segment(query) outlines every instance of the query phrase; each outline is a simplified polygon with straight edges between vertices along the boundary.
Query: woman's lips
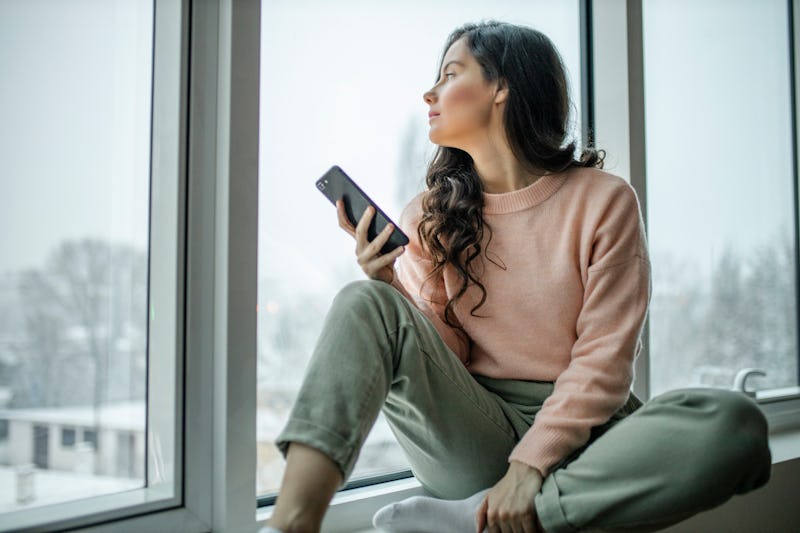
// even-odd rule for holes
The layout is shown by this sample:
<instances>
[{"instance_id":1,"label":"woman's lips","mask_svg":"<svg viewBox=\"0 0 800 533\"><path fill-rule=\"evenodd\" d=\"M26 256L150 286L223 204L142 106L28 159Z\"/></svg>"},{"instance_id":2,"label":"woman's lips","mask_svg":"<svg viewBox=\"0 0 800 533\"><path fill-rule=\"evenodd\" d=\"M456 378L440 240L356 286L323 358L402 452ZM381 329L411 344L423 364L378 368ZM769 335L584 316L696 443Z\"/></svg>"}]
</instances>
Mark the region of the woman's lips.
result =
<instances>
[{"instance_id":1,"label":"woman's lips","mask_svg":"<svg viewBox=\"0 0 800 533\"><path fill-rule=\"evenodd\" d=\"M428 115L430 121L431 120L439 116L440 114L441 113L431 111Z\"/></svg>"}]
</instances>

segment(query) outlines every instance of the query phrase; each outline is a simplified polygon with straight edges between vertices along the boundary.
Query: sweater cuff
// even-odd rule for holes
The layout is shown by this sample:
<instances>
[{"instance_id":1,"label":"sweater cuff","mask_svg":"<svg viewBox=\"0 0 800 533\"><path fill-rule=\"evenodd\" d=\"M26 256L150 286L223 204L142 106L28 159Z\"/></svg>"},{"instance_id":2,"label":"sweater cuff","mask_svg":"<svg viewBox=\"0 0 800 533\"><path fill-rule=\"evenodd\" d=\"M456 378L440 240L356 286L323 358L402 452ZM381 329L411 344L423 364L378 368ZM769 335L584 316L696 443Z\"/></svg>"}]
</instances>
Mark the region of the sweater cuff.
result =
<instances>
[{"instance_id":1,"label":"sweater cuff","mask_svg":"<svg viewBox=\"0 0 800 533\"><path fill-rule=\"evenodd\" d=\"M519 461L539 470L544 479L550 474L552 468L570 453L563 441L563 436L556 432L541 431L544 428L537 428L534 433L531 428L512 451L508 460L514 460Z\"/></svg>"}]
</instances>

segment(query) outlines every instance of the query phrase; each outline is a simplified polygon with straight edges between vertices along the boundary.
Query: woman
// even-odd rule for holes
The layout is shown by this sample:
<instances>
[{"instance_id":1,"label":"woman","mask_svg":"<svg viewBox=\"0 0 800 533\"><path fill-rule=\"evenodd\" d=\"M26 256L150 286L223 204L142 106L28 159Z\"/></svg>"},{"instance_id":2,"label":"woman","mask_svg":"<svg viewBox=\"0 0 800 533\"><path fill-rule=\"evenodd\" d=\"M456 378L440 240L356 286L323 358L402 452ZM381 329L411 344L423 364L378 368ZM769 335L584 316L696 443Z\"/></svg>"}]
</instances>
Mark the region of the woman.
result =
<instances>
[{"instance_id":1,"label":"woman","mask_svg":"<svg viewBox=\"0 0 800 533\"><path fill-rule=\"evenodd\" d=\"M379 510L373 521L387 531L425 532L502 531L574 531L588 528L656 530L766 483L771 468L764 418L753 402L739 393L701 389L674 391L642 404L629 391L650 295L650 267L637 197L628 183L601 170L603 154L589 147L575 160L575 145L566 139L570 104L562 61L549 39L533 29L492 22L458 28L449 38L436 84L423 95L429 108L430 140L439 146L427 174L427 190L410 202L400 222L411 241L407 247L379 256L391 227L370 242L365 238L371 210L353 228L339 204L339 224L355 238L358 262L371 281L355 282L341 291L330 310L296 405L277 445L287 456L287 469L268 531L317 531L334 491L348 478L366 436L381 408L405 451L417 479L434 498L418 497Z\"/></svg>"}]
</instances>

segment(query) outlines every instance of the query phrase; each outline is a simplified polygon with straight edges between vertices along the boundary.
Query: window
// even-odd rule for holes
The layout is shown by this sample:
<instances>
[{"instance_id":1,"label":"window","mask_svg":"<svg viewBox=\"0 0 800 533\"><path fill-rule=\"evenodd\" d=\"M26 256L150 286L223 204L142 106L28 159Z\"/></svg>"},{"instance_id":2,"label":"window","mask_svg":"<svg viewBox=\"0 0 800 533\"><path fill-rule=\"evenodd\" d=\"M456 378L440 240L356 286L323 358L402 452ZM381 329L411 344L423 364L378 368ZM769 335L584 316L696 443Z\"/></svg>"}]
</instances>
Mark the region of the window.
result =
<instances>
[{"instance_id":1,"label":"window","mask_svg":"<svg viewBox=\"0 0 800 533\"><path fill-rule=\"evenodd\" d=\"M112 2L73 0L66 2L0 2L0 68L5 76L0 88L0 143L3 147L3 178L0 182L0 284L0 418L6 421L6 438L0 449L0 479L24 481L0 488L0 523L15 530L81 527L102 515L103 520L173 505L180 491L175 478L180 461L176 462L177 400L182 393L176 375L181 324L177 298L180 263L174 258L179 250L178 165L167 169L170 158L179 159L178 142L171 143L181 123L177 88L181 73L180 62L180 4L171 0L119 0ZM157 150L172 150L175 155L161 155Z\"/></svg>"},{"instance_id":2,"label":"window","mask_svg":"<svg viewBox=\"0 0 800 533\"><path fill-rule=\"evenodd\" d=\"M427 138L427 112L421 94L433 84L441 50L449 31L466 22L492 18L531 25L549 34L559 49L569 71L574 106L574 132L580 132L580 39L578 2L508 0L501 2L464 1L457 4L424 2L372 3L353 0L318 4L311 11L306 4L284 0L267 0L262 6L262 27L258 337L258 453L257 494L275 493L282 475L283 461L273 443L295 398L324 317L334 295L347 281L364 278L353 258L351 238L338 228L335 211L313 184L331 164L340 164L395 221L406 203L423 188L427 158L433 153ZM405 459L386 423L380 418L366 442L353 475L354 480L406 470Z\"/></svg>"},{"instance_id":3,"label":"window","mask_svg":"<svg viewBox=\"0 0 800 533\"><path fill-rule=\"evenodd\" d=\"M246 193L256 186L255 112L258 63L258 28L260 1L200 2L117 0L109 3L85 1L47 2L0 2L0 68L12 82L0 84L0 106L5 122L0 131L5 169L0 185L0 351L0 471L8 464L10 443L21 436L29 462L40 462L39 468L19 467L20 499L1 509L3 529L47 531L77 530L91 524L94 532L252 530L255 436L254 349L246 343L254 338L255 274L254 202ZM124 425L96 424L72 407L106 420L102 409L64 403L41 407L18 407L14 376L20 365L19 351L31 348L20 322L24 301L18 289L19 265L52 229L67 230L97 213L88 208L97 191L77 191L69 161L81 160L81 171L98 163L90 142L77 153L68 153L61 142L90 130L94 139L127 162L114 168L131 169L133 145L114 142L112 113L98 129L91 126L90 112L106 104L112 87L114 109L128 110L146 123L149 175L149 212L144 216L147 271L147 362L144 381L131 381L123 394L145 394L127 410L106 413ZM294 9L290 2L265 2L264 21L292 22L305 31L306 19L323 28L341 16L349 32L329 37L325 44L348 40L358 9L366 20L382 21L381 32L354 53L388 42L401 10L414 8L416 17L394 41L407 41L408 27L438 36L415 55L431 60L417 81L409 82L416 107L421 89L431 82L437 53L447 31L464 20L482 17L469 2L451 5L459 18L433 28L444 7L416 2L382 7L383 16L366 3L341 2L341 11L307 10L305 19L280 17ZM261 178L262 196L274 193L280 171L310 191L315 177L335 157L394 215L404 200L381 182L401 160L395 147L379 164L358 159L378 138L358 116L355 156L341 150L345 134L314 136L317 122L302 137L318 158L268 169ZM76 429L74 453L86 453L84 430L102 449L120 448L113 483L131 474L137 487L120 493L102 486L100 495L70 493L66 502L41 508L35 481L42 470L56 470L58 431L66 420ZM265 316L286 309L273 296L283 283L296 288L291 278L271 277L268 265L260 274L259 359L260 390L259 449L271 449L269 428L281 424L267 419L277 412L263 409L263 393L280 399L278 379L284 363L266 348ZM577 85L577 5L553 0L535 3L536 19L519 18L529 2L496 3L490 16L533 23L555 37L572 72L573 90ZM95 54L112 54L132 33L150 64L134 85L153 74L139 96L153 101L126 100L120 95L132 85L92 83L85 75ZM320 223L334 216L316 192L291 197L319 216L320 242L327 260L351 244L334 226ZM323 315L325 302L345 278L359 275L345 259L331 262L321 284L314 269L301 280L323 286L310 301L315 318ZM57 179L19 183L14 164L45 165L45 161L18 161L33 140L40 144L32 159L65 158ZM273 118L264 121L263 161L280 161L282 147L268 144L285 132L285 143L297 142L298 132ZM45 126L63 127L59 112L84 111L72 115L72 126L51 136L21 115L35 116L30 104L44 105L51 113ZM261 266L305 254L303 246L261 245ZM21 68L46 79L55 73L70 71L56 92L46 83L31 84L26 92ZM265 28L264 41L281 51L301 36L318 43L320 34L291 33L271 42ZM90 55L71 61L50 61L89 40ZM280 95L281 82L271 79L265 56L262 91ZM87 336L73 328L65 353L75 355ZM122 76L131 63L117 56L106 76ZM36 384L26 389L28 398L40 398L49 393ZM109 348L126 355L138 347L122 342ZM305 99L325 116L331 103ZM100 234L120 228L101 216ZM37 319L56 321L50 307L43 306ZM121 195L115 207L136 201L137 194ZM307 258L287 263L291 269L315 264ZM96 29L115 33L112 40L97 39ZM55 46L36 32L63 37ZM145 435L128 427L146 420ZM272 208L262 200L263 227ZM116 320L108 320L107 331L122 332ZM62 203L71 208L68 219L58 216ZM43 254L28 266L46 268ZM92 472L90 457L77 469ZM265 119L270 116L268 101L262 98ZM354 531L368 527L360 517L359 527L339 529ZM33 185L50 187L24 194ZM18 40L29 35L30 50ZM129 469L134 462L148 474ZM52 346L56 339L46 338L41 345ZM14 493L0 487L1 498ZM39 216L24 218L26 208ZM74 99L58 100L63 91ZM355 115L344 109L345 122ZM403 74L391 78L403 84ZM337 86L340 93L354 88ZM74 199L84 192L83 204Z\"/></svg>"},{"instance_id":4,"label":"window","mask_svg":"<svg viewBox=\"0 0 800 533\"><path fill-rule=\"evenodd\" d=\"M650 380L652 394L683 386L731 387L737 372L750 367L764 370L767 376L748 379L748 388L771 389L798 385L797 309L796 271L797 265L793 122L788 10L786 0L691 1L655 0L643 3L644 24L647 184L649 242L653 265L653 298L650 316Z\"/></svg>"},{"instance_id":5,"label":"window","mask_svg":"<svg viewBox=\"0 0 800 533\"><path fill-rule=\"evenodd\" d=\"M99 446L97 432L94 430L83 429L83 442L89 444L93 450L99 451Z\"/></svg>"},{"instance_id":6,"label":"window","mask_svg":"<svg viewBox=\"0 0 800 533\"><path fill-rule=\"evenodd\" d=\"M72 447L75 445L76 437L76 430L73 428L61 428L61 447Z\"/></svg>"}]
</instances>

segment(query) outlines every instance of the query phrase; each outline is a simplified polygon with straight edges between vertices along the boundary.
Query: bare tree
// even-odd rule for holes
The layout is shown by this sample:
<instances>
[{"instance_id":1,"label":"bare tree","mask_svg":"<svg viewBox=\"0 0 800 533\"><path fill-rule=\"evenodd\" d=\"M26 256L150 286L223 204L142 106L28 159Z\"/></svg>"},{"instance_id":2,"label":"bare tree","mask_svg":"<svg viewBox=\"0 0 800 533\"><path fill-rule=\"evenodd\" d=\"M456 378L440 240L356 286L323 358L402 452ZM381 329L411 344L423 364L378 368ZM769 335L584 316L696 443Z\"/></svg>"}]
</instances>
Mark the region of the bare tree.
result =
<instances>
[{"instance_id":1,"label":"bare tree","mask_svg":"<svg viewBox=\"0 0 800 533\"><path fill-rule=\"evenodd\" d=\"M53 406L61 404L64 400L64 382L60 379L62 362L64 351L63 345L66 318L55 300L55 289L44 274L38 271L30 270L21 274L18 281L18 288L23 306L23 321L26 335L24 341L15 347L18 365L17 378L13 382L13 397L11 405L15 407L37 406Z\"/></svg>"},{"instance_id":2,"label":"bare tree","mask_svg":"<svg viewBox=\"0 0 800 533\"><path fill-rule=\"evenodd\" d=\"M674 275L680 269L672 257L657 257L652 260L656 277L650 318L653 388L661 390L693 384L720 387L730 387L737 372L743 368L756 367L767 371L767 377L754 380L752 386L761 389L789 386L797 384L797 357L796 306L793 245L789 239L775 239L743 256L730 248L724 250L713 269L708 283L686 268L683 275Z\"/></svg>"},{"instance_id":3,"label":"bare tree","mask_svg":"<svg viewBox=\"0 0 800 533\"><path fill-rule=\"evenodd\" d=\"M142 398L145 390L145 350L147 279L147 257L145 253L124 245L115 245L99 240L87 240L62 242L49 257L43 270L28 270L19 277L18 287L24 312L26 338L19 360L24 362L18 368L14 401L16 407L91 404L95 413L94 430L99 435L99 415L101 407L109 402L109 384L114 384L114 399ZM123 351L130 360L125 364L115 364ZM121 382L128 383L128 390L118 390Z\"/></svg>"}]
</instances>

